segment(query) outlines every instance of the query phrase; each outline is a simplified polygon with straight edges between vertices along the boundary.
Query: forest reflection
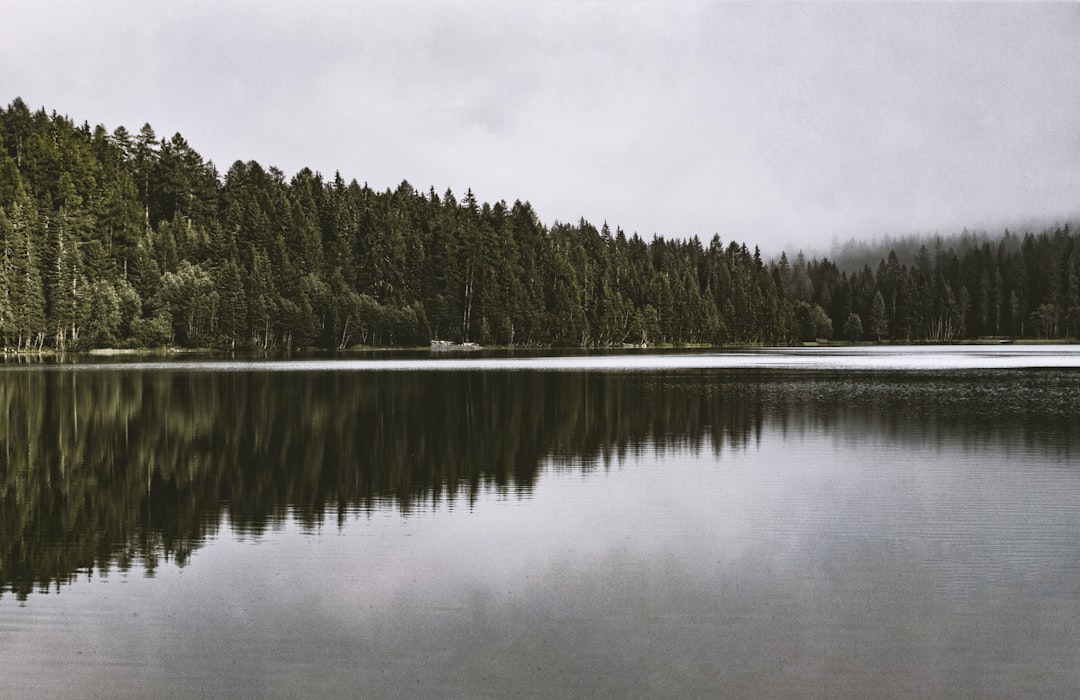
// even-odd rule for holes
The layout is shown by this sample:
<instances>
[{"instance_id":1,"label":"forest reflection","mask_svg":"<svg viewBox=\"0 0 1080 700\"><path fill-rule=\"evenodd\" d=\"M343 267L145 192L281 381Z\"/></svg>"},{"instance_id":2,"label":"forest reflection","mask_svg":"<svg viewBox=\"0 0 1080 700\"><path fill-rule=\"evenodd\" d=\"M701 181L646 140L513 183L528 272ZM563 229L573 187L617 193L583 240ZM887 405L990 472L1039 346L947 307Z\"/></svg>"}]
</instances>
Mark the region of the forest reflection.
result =
<instances>
[{"instance_id":1,"label":"forest reflection","mask_svg":"<svg viewBox=\"0 0 1080 700\"><path fill-rule=\"evenodd\" d=\"M1078 377L1061 371L891 375L753 371L611 372L225 372L194 366L165 370L127 370L123 368L7 367L0 377L0 590L22 597L65 584L84 572L141 566L151 575L162 559L183 565L226 518L234 530L257 534L288 517L316 527L329 515L391 507L406 513L423 504L448 500L471 502L487 491L529 495L546 468L589 470L637 456L683 450L725 452L752 449L762 441L810 432L922 445L929 441L962 450L1026 448L1073 455L1080 430L1073 403L1080 390Z\"/></svg>"}]
</instances>

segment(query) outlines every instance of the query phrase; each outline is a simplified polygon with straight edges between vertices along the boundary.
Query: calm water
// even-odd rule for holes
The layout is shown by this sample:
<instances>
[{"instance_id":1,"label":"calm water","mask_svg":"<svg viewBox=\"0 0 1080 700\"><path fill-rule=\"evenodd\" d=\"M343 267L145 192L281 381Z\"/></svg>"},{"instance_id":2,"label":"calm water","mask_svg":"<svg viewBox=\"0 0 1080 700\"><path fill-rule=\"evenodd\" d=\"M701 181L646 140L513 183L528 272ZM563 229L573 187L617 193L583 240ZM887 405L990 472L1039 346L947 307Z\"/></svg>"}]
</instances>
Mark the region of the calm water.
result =
<instances>
[{"instance_id":1,"label":"calm water","mask_svg":"<svg viewBox=\"0 0 1080 700\"><path fill-rule=\"evenodd\" d=\"M79 365L7 364L0 369L0 695L15 697L293 697L326 695L356 697L1077 697L1080 683L1080 349L1007 347L995 348L767 352L567 357L428 357L247 363L190 361Z\"/></svg>"}]
</instances>

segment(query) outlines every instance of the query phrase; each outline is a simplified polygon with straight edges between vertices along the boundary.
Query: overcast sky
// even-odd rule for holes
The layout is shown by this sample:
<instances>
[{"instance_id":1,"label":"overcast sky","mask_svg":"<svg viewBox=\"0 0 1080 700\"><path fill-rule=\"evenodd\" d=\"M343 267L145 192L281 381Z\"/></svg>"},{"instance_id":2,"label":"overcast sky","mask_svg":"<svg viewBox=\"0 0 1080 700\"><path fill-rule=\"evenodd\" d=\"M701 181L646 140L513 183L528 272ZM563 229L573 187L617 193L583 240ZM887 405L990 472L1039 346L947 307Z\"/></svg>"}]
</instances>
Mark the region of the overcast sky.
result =
<instances>
[{"instance_id":1,"label":"overcast sky","mask_svg":"<svg viewBox=\"0 0 1080 700\"><path fill-rule=\"evenodd\" d=\"M1080 213L1080 4L742 4L683 2L295 2L206 0L178 2L37 0L5 3L0 12L0 103L21 96L33 110L42 106L81 121L136 130L148 121L162 138L178 131L223 173L238 158L280 168L289 178L303 166L386 189L406 178L415 188L474 192L481 201L530 200L544 223L585 219L644 235L712 237L758 244L766 251L827 246L834 240L1000 226L1032 219L1062 219Z\"/></svg>"}]
</instances>

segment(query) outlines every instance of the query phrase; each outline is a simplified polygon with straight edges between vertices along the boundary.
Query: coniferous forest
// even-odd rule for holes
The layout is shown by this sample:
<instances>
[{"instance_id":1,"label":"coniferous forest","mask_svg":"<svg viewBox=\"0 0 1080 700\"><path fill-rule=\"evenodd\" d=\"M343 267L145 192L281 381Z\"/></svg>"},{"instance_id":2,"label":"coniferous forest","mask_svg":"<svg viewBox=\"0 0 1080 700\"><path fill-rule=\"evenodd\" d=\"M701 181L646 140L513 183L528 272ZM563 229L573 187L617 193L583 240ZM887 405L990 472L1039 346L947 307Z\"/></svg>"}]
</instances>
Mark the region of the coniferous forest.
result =
<instances>
[{"instance_id":1,"label":"coniferous forest","mask_svg":"<svg viewBox=\"0 0 1080 700\"><path fill-rule=\"evenodd\" d=\"M407 182L381 192L337 174L328 180L306 168L289 179L279 169L237 161L222 174L179 134L160 139L148 123L135 134L124 128L91 127L15 100L0 112L0 329L5 351L82 350L103 347L186 347L277 350L426 345L431 339L511 346L601 346L674 343L783 345L808 341L950 342L983 337L1080 338L1080 237L1067 225L1037 232L958 236L920 248L910 260L884 250L878 265L846 270L826 258L806 260L801 253L764 262L758 250L736 241L644 238L587 222L544 224L528 202L479 202L473 193L418 191Z\"/></svg>"}]
</instances>

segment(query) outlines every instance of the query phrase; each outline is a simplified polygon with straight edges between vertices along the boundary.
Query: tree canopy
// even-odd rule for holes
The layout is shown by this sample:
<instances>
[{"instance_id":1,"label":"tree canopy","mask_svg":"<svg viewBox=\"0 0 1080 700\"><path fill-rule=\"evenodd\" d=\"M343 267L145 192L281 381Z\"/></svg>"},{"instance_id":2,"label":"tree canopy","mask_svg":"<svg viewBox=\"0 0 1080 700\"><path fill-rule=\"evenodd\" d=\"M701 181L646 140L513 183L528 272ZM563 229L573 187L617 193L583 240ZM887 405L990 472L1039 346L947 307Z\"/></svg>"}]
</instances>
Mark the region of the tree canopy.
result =
<instances>
[{"instance_id":1,"label":"tree canopy","mask_svg":"<svg viewBox=\"0 0 1080 700\"><path fill-rule=\"evenodd\" d=\"M289 179L278 169L238 160L222 174L178 133L161 139L148 123L137 132L81 124L15 99L0 115L0 335L7 350L79 350L97 347L344 348L355 345L417 346L434 339L504 345L610 346L630 343L787 344L818 339L946 342L981 336L1077 337L1080 333L1080 246L1069 226L962 247L923 247L909 265L891 253L874 269L844 270L828 259L763 261L759 251L735 241L642 237L586 222L544 224L528 201L482 203L470 189L463 196L417 191L407 181L385 191L304 169Z\"/></svg>"}]
</instances>

